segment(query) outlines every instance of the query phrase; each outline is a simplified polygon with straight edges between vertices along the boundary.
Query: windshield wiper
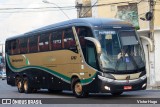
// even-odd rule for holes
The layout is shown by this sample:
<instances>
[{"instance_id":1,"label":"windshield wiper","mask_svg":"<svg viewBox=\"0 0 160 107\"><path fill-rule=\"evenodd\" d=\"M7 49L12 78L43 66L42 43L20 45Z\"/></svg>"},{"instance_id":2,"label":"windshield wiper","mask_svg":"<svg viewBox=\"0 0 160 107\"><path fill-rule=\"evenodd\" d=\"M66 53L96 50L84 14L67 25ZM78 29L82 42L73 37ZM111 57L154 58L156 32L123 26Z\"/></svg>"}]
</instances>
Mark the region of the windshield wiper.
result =
<instances>
[{"instance_id":1,"label":"windshield wiper","mask_svg":"<svg viewBox=\"0 0 160 107\"><path fill-rule=\"evenodd\" d=\"M139 68L139 67L136 62L132 55L129 54L129 56L133 62L133 64L138 70Z\"/></svg>"},{"instance_id":2,"label":"windshield wiper","mask_svg":"<svg viewBox=\"0 0 160 107\"><path fill-rule=\"evenodd\" d=\"M124 55L128 54L128 57L132 60L133 64L135 67L135 68L139 69L139 68L135 60L131 54L131 50L128 49L133 48L129 45L128 44L126 51L125 50Z\"/></svg>"},{"instance_id":3,"label":"windshield wiper","mask_svg":"<svg viewBox=\"0 0 160 107\"><path fill-rule=\"evenodd\" d=\"M118 62L122 62L119 60L122 60L123 63L123 60L124 56L121 56L120 59L119 58L116 62L115 69L115 71L117 71L120 63Z\"/></svg>"},{"instance_id":4,"label":"windshield wiper","mask_svg":"<svg viewBox=\"0 0 160 107\"><path fill-rule=\"evenodd\" d=\"M122 59L122 63L123 62L126 54L129 48L129 46L127 46L127 48L125 50L123 49L125 51L121 52L121 56L122 55L116 62L115 70L117 71L120 63ZM126 68L125 66L126 70L127 70L127 65L125 63Z\"/></svg>"},{"instance_id":5,"label":"windshield wiper","mask_svg":"<svg viewBox=\"0 0 160 107\"><path fill-rule=\"evenodd\" d=\"M115 69L109 68L101 68L105 71L103 72L115 72Z\"/></svg>"}]
</instances>

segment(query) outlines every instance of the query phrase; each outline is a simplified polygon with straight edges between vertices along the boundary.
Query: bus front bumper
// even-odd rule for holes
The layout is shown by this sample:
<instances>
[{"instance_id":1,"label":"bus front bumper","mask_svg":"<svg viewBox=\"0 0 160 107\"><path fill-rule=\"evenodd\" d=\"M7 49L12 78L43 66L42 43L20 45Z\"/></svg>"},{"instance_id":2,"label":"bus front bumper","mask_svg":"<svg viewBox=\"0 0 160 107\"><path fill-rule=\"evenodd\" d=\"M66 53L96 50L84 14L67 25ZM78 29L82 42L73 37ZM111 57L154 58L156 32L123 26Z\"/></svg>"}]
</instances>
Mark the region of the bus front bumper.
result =
<instances>
[{"instance_id":1,"label":"bus front bumper","mask_svg":"<svg viewBox=\"0 0 160 107\"><path fill-rule=\"evenodd\" d=\"M100 92L105 93L119 92L130 91L141 90L145 90L147 86L147 79L146 75L143 76L137 79L131 80L115 80L100 76L99 74L98 77L100 81L99 86L100 84Z\"/></svg>"}]
</instances>

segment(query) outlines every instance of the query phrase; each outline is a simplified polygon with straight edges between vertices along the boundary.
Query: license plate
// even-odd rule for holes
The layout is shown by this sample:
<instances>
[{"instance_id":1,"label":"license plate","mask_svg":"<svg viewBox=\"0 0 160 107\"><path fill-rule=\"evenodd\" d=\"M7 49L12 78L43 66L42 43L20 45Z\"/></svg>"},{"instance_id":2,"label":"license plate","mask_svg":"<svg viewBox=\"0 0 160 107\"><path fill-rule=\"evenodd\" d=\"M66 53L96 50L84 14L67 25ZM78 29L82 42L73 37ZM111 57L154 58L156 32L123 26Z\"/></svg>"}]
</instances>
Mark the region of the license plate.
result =
<instances>
[{"instance_id":1,"label":"license plate","mask_svg":"<svg viewBox=\"0 0 160 107\"><path fill-rule=\"evenodd\" d=\"M131 90L132 88L132 86L124 86L124 90Z\"/></svg>"}]
</instances>

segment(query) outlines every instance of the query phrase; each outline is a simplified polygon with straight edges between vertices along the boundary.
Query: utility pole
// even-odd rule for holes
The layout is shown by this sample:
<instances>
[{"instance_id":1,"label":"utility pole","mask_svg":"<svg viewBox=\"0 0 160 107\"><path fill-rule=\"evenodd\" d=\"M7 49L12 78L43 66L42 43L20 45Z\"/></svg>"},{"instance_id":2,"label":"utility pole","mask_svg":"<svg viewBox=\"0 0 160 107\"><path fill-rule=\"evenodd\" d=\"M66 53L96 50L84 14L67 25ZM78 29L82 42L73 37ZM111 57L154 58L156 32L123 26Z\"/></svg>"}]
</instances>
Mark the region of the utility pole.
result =
<instances>
[{"instance_id":1,"label":"utility pole","mask_svg":"<svg viewBox=\"0 0 160 107\"><path fill-rule=\"evenodd\" d=\"M154 7L155 5L154 0L149 0L149 5L150 9L147 16L151 17L150 18L149 23L149 27L150 31L149 32L149 36L152 41L154 45L155 46L154 42L155 44L154 39ZM153 52L150 52L150 56L149 60L150 64L150 84L152 88L156 85L155 70L155 47L154 47L153 51L154 50Z\"/></svg>"},{"instance_id":2,"label":"utility pole","mask_svg":"<svg viewBox=\"0 0 160 107\"><path fill-rule=\"evenodd\" d=\"M150 11L152 15L152 17L149 23L150 29L150 37L153 41L154 43L154 7L155 3L154 5L154 0L150 0L149 5L150 3Z\"/></svg>"},{"instance_id":3,"label":"utility pole","mask_svg":"<svg viewBox=\"0 0 160 107\"><path fill-rule=\"evenodd\" d=\"M83 3L83 1L82 0L76 0L75 4L76 2L75 7L76 9L77 7L77 18L81 18L82 9Z\"/></svg>"},{"instance_id":4,"label":"utility pole","mask_svg":"<svg viewBox=\"0 0 160 107\"><path fill-rule=\"evenodd\" d=\"M78 3L78 1L75 7L77 8L77 17L80 18L81 18L82 8L82 3Z\"/></svg>"}]
</instances>

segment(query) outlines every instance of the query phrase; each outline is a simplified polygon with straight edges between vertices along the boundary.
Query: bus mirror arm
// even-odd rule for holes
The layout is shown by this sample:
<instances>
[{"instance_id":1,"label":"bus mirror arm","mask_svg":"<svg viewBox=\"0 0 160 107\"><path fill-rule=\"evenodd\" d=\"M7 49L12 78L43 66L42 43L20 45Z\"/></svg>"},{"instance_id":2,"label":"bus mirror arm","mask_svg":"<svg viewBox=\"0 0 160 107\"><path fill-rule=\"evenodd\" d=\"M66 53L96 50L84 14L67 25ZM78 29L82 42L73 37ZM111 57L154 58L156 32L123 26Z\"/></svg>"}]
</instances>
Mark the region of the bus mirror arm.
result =
<instances>
[{"instance_id":1,"label":"bus mirror arm","mask_svg":"<svg viewBox=\"0 0 160 107\"><path fill-rule=\"evenodd\" d=\"M101 46L100 42L96 39L91 37L85 37L85 39L90 41L94 43L96 47L96 49L98 54L101 54Z\"/></svg>"},{"instance_id":2,"label":"bus mirror arm","mask_svg":"<svg viewBox=\"0 0 160 107\"><path fill-rule=\"evenodd\" d=\"M144 36L140 36L140 38L146 40L149 44L150 48L150 52L153 52L154 50L154 44L150 38Z\"/></svg>"}]
</instances>

